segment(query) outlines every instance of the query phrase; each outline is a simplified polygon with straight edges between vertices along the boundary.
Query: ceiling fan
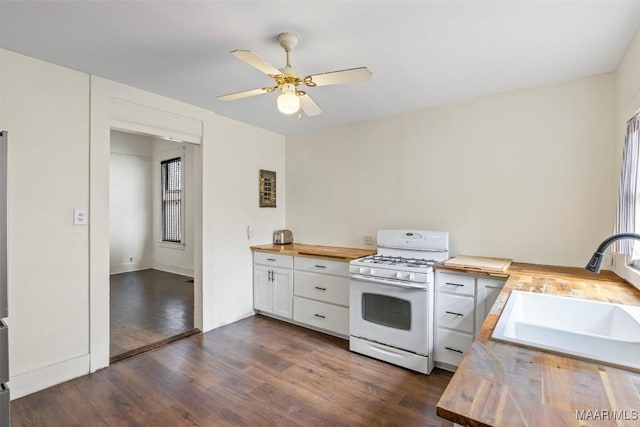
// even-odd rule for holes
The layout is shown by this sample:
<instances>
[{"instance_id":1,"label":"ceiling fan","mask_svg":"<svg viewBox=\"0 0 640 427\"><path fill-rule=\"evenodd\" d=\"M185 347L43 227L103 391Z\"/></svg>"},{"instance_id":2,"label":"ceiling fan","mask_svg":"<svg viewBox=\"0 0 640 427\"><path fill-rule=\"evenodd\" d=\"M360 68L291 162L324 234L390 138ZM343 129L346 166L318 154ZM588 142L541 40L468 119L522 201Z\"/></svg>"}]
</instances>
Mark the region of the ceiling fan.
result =
<instances>
[{"instance_id":1,"label":"ceiling fan","mask_svg":"<svg viewBox=\"0 0 640 427\"><path fill-rule=\"evenodd\" d=\"M301 108L307 116L315 116L322 113L321 109L306 92L298 89L299 84L311 87L324 86L370 80L372 74L366 67L362 67L329 72L301 77L290 64L290 53L297 45L298 39L295 34L285 32L278 35L278 43L286 51L286 65L282 68L278 69L264 60L252 51L246 50L233 50L231 54L266 74L275 80L275 86L265 87L218 96L217 99L225 101L235 100L275 91L279 89L280 93L277 99L277 106L279 111L288 115L297 113Z\"/></svg>"}]
</instances>

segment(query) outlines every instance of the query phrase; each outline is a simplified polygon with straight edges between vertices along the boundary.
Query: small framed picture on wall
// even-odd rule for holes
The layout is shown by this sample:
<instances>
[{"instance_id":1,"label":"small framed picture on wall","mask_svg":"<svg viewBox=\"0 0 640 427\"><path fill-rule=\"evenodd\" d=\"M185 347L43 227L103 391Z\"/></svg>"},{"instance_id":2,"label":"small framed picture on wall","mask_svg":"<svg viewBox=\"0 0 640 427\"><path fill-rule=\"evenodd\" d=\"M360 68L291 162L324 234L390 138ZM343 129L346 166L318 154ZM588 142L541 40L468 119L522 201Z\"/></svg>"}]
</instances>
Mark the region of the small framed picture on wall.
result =
<instances>
[{"instance_id":1,"label":"small framed picture on wall","mask_svg":"<svg viewBox=\"0 0 640 427\"><path fill-rule=\"evenodd\" d=\"M259 207L276 207L276 171L259 170Z\"/></svg>"}]
</instances>

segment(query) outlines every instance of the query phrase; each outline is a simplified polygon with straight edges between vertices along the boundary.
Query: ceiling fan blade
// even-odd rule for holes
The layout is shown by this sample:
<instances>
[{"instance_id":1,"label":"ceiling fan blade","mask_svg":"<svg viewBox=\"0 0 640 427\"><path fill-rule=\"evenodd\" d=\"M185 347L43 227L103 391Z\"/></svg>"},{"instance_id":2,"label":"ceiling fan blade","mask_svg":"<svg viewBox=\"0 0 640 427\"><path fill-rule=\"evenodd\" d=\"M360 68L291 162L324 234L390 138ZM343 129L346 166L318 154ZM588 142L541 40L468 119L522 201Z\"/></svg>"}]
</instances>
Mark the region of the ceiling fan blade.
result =
<instances>
[{"instance_id":1,"label":"ceiling fan blade","mask_svg":"<svg viewBox=\"0 0 640 427\"><path fill-rule=\"evenodd\" d=\"M225 101L228 101L240 99L274 91L272 88L260 88L258 89L254 89L218 96L217 99Z\"/></svg>"},{"instance_id":2,"label":"ceiling fan blade","mask_svg":"<svg viewBox=\"0 0 640 427\"><path fill-rule=\"evenodd\" d=\"M322 109L318 106L308 94L304 94L299 96L301 108L307 116L314 116L318 115L322 113Z\"/></svg>"},{"instance_id":3,"label":"ceiling fan blade","mask_svg":"<svg viewBox=\"0 0 640 427\"><path fill-rule=\"evenodd\" d=\"M360 68L355 68L312 75L305 77L304 82L307 86L323 86L346 83L356 82L369 80L371 78L372 74L367 67L358 67Z\"/></svg>"},{"instance_id":4,"label":"ceiling fan blade","mask_svg":"<svg viewBox=\"0 0 640 427\"><path fill-rule=\"evenodd\" d=\"M233 50L231 54L250 65L266 74L271 75L276 75L283 74L277 68L270 64L253 52L248 50Z\"/></svg>"}]
</instances>

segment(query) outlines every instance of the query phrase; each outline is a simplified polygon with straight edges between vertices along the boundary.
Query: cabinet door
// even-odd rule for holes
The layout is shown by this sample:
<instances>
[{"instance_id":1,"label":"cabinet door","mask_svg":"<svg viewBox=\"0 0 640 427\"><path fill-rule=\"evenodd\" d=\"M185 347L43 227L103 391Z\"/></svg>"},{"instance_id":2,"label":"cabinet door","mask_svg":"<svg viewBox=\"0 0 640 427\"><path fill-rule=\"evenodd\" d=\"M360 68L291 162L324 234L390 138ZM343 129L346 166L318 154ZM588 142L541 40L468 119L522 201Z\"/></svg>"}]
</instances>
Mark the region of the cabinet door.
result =
<instances>
[{"instance_id":1,"label":"cabinet door","mask_svg":"<svg viewBox=\"0 0 640 427\"><path fill-rule=\"evenodd\" d=\"M291 319L293 316L293 276L291 270L276 268L271 268L273 280L272 279L273 293L273 313L282 317Z\"/></svg>"},{"instance_id":2,"label":"cabinet door","mask_svg":"<svg viewBox=\"0 0 640 427\"><path fill-rule=\"evenodd\" d=\"M273 312L273 284L270 279L271 277L271 268L254 265L254 309L270 313Z\"/></svg>"},{"instance_id":3,"label":"cabinet door","mask_svg":"<svg viewBox=\"0 0 640 427\"><path fill-rule=\"evenodd\" d=\"M504 280L483 278L478 278L477 283L477 295L476 314L477 318L476 327L476 334L482 325L486 317L491 310L500 293L505 281Z\"/></svg>"}]
</instances>

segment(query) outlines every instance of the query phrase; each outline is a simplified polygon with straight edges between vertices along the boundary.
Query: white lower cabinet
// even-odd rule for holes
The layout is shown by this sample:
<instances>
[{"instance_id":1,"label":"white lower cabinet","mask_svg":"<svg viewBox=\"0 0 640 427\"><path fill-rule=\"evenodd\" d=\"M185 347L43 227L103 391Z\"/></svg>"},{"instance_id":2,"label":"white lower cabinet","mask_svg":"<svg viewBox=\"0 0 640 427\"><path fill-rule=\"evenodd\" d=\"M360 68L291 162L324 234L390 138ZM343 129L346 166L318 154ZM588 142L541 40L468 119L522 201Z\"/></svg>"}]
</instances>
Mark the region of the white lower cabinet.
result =
<instances>
[{"instance_id":1,"label":"white lower cabinet","mask_svg":"<svg viewBox=\"0 0 640 427\"><path fill-rule=\"evenodd\" d=\"M435 318L436 339L435 350L435 359L436 365L446 369L454 370L460 363L471 345L486 316L490 311L498 296L504 284L506 279L463 273L453 273L436 269Z\"/></svg>"},{"instance_id":2,"label":"white lower cabinet","mask_svg":"<svg viewBox=\"0 0 640 427\"><path fill-rule=\"evenodd\" d=\"M278 267L273 267L269 265L260 265L255 263L262 261L261 257L254 257L254 308L255 310L289 319L293 319L293 273L291 269ZM283 262L282 258L277 260ZM272 262L277 265L277 261Z\"/></svg>"},{"instance_id":3,"label":"white lower cabinet","mask_svg":"<svg viewBox=\"0 0 640 427\"><path fill-rule=\"evenodd\" d=\"M283 319L291 319L297 323L342 337L349 337L349 284L348 261L331 260L318 257L284 255L254 251L254 309L265 314L271 314Z\"/></svg>"},{"instance_id":4,"label":"white lower cabinet","mask_svg":"<svg viewBox=\"0 0 640 427\"><path fill-rule=\"evenodd\" d=\"M317 328L335 335L346 337L349 335L349 281L348 262L318 258L295 256L294 261L294 320L313 328Z\"/></svg>"}]
</instances>

